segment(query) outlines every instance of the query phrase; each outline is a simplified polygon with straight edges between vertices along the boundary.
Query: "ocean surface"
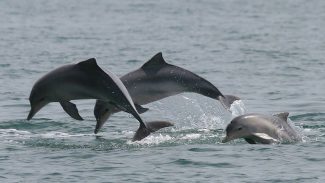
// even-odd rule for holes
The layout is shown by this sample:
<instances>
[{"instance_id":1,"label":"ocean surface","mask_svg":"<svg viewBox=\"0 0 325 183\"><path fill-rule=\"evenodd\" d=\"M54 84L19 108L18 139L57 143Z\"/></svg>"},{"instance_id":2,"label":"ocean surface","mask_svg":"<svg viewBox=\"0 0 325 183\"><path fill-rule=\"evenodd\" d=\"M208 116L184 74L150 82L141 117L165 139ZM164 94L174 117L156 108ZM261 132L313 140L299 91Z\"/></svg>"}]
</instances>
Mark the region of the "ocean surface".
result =
<instances>
[{"instance_id":1,"label":"ocean surface","mask_svg":"<svg viewBox=\"0 0 325 183\"><path fill-rule=\"evenodd\" d=\"M325 10L325 1L321 0L277 0L271 1L249 0L179 0L138 1L74 0L65 1L53 0L0 0L0 182L180 182L325 182ZM162 52L166 62L188 69L212 82L222 93L235 95L243 99L233 104L231 113L225 110L218 102L197 94L187 93L171 97L146 105L151 110L141 115L145 121L156 120L171 120L176 126L161 130L138 142L130 141L139 124L131 115L123 112L114 114L97 135L92 134L96 123L93 113L95 100L75 100L84 121L77 121L68 116L58 103L51 103L44 108L30 121L25 120L31 107L28 99L33 84L42 76L53 69L65 64L76 63L95 56L99 66L121 76L139 67L158 52ZM288 110L291 123L303 137L303 141L291 144L251 145L240 139L224 144L220 141L225 135L224 129L234 116L251 112L271 114Z\"/></svg>"}]
</instances>

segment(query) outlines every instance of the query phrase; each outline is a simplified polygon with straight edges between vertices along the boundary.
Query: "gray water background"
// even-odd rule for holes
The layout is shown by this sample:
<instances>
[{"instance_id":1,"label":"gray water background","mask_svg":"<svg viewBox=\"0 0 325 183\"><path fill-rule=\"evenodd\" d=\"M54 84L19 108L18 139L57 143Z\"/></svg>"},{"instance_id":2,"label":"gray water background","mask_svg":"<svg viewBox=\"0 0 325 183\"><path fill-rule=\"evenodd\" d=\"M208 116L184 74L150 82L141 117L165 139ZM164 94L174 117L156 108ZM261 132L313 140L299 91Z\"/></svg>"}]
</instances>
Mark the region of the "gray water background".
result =
<instances>
[{"instance_id":1,"label":"gray water background","mask_svg":"<svg viewBox=\"0 0 325 183\"><path fill-rule=\"evenodd\" d=\"M325 87L325 1L319 0L305 1L301 0L247 1L234 0L168 1L122 1L86 0L53 1L37 0L1 0L0 6L0 182L272 182L325 182L325 99L324 95ZM167 62L188 69L211 81L225 94L233 94L242 98L243 105L238 104L236 108L242 111L270 114L285 111L290 112L290 119L304 140L294 144L264 145L249 145L243 139L222 145L221 140L224 135L224 129L234 115L227 112L216 101L194 94L184 94L172 97L147 105L151 110L141 116L146 120L163 119L174 121L175 127L162 130L135 144L130 141L139 124L131 115L120 112L111 117L97 137L92 134L96 122L93 113L94 100L75 101L85 121L77 121L70 118L56 102L43 108L30 122L25 120L30 108L28 99L30 91L35 81L49 71L64 64L73 63L95 57L100 66L120 76L139 67L156 53L161 51Z\"/></svg>"}]
</instances>

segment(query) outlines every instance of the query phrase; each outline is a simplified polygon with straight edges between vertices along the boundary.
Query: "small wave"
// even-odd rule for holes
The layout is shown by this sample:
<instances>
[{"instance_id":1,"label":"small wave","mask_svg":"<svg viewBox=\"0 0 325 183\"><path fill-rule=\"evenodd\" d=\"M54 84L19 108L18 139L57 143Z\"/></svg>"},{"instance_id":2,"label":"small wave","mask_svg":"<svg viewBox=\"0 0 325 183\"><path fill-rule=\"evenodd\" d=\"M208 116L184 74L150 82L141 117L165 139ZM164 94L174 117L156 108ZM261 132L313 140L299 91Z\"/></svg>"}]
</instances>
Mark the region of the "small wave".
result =
<instances>
[{"instance_id":1,"label":"small wave","mask_svg":"<svg viewBox=\"0 0 325 183\"><path fill-rule=\"evenodd\" d=\"M322 130L325 129L325 125L322 124L322 120L324 119L324 113L307 113L299 115L291 116L290 115L290 119L288 119L289 124L297 131L300 136L303 143L316 142L323 138L322 135L323 134ZM296 122L292 122L291 119L295 121Z\"/></svg>"},{"instance_id":2,"label":"small wave","mask_svg":"<svg viewBox=\"0 0 325 183\"><path fill-rule=\"evenodd\" d=\"M294 120L310 121L324 121L325 119L325 113L304 113L306 114L302 114L290 116L291 119Z\"/></svg>"},{"instance_id":3,"label":"small wave","mask_svg":"<svg viewBox=\"0 0 325 183\"><path fill-rule=\"evenodd\" d=\"M0 64L0 67L10 67L11 64L7 63L3 64Z\"/></svg>"},{"instance_id":4,"label":"small wave","mask_svg":"<svg viewBox=\"0 0 325 183\"><path fill-rule=\"evenodd\" d=\"M239 167L237 164L236 166L230 163L224 162L217 163L213 163L205 161L195 161L188 159L179 159L170 163L175 164L186 166L191 166L202 167L206 167L223 168L230 168Z\"/></svg>"}]
</instances>

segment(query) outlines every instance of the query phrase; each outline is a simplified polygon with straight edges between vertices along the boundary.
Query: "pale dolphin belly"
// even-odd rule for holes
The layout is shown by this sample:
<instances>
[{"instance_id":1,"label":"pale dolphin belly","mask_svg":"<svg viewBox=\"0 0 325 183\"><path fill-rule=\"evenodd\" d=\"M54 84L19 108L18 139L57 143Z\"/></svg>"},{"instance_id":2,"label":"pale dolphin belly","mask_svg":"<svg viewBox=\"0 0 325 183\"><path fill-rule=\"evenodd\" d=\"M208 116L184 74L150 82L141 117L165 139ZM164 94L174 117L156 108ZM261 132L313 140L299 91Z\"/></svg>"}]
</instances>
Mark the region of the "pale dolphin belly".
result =
<instances>
[{"instance_id":1,"label":"pale dolphin belly","mask_svg":"<svg viewBox=\"0 0 325 183\"><path fill-rule=\"evenodd\" d=\"M187 90L178 84L172 81L166 81L161 83L147 82L141 82L136 84L138 85L134 86L126 86L133 100L136 104L142 105L146 104L151 103L158 100L164 99L164 98L179 94Z\"/></svg>"}]
</instances>

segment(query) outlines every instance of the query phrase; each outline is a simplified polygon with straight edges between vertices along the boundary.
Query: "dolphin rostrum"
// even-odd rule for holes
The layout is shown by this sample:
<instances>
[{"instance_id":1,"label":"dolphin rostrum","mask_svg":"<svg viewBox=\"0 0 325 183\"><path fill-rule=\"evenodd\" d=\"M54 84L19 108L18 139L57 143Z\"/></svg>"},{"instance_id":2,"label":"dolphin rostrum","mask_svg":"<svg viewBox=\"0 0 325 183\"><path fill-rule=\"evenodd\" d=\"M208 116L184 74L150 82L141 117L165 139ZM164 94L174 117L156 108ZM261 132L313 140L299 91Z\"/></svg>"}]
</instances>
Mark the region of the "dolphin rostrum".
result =
<instances>
[{"instance_id":1,"label":"dolphin rostrum","mask_svg":"<svg viewBox=\"0 0 325 183\"><path fill-rule=\"evenodd\" d=\"M301 137L293 128L288 122L288 117L289 113L285 112L277 114L272 115L256 114L247 114L239 116L233 119L226 129L226 137L221 141L225 143L232 140L240 138L244 138L248 143L253 144L259 143L266 144L279 143L283 142L287 143L301 140Z\"/></svg>"},{"instance_id":2,"label":"dolphin rostrum","mask_svg":"<svg viewBox=\"0 0 325 183\"><path fill-rule=\"evenodd\" d=\"M83 120L79 114L75 104L71 103L70 100L85 99L97 99L106 102L120 110L130 113L140 122L140 126L133 138L134 141L143 139L151 133L165 127L172 126L172 123L161 121L144 123L139 115L129 94L123 83L117 76L110 72L104 72L97 64L96 59L92 58L75 64L66 65L58 68L50 72L38 80L33 87L29 98L31 106L30 112L27 118L29 120L42 108L50 102L59 102L65 111L73 118L79 120Z\"/></svg>"},{"instance_id":3,"label":"dolphin rostrum","mask_svg":"<svg viewBox=\"0 0 325 183\"><path fill-rule=\"evenodd\" d=\"M230 106L235 100L239 100L238 97L230 95L223 95L213 84L201 77L189 71L177 66L165 62L161 52L159 52L148 61L140 68L121 77L122 81L128 90L137 108L140 113L147 111L149 109L139 106L146 104L171 96L186 92L191 92L203 95L212 99L219 100L224 107L229 110ZM94 133L97 133L111 114L121 111L119 109L107 102L97 99L94 112L97 122Z\"/></svg>"}]
</instances>

